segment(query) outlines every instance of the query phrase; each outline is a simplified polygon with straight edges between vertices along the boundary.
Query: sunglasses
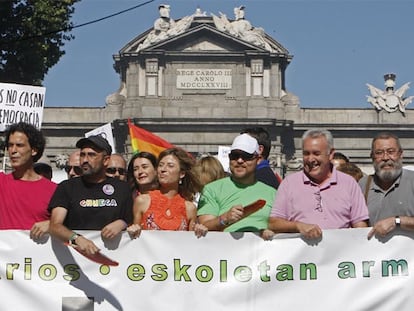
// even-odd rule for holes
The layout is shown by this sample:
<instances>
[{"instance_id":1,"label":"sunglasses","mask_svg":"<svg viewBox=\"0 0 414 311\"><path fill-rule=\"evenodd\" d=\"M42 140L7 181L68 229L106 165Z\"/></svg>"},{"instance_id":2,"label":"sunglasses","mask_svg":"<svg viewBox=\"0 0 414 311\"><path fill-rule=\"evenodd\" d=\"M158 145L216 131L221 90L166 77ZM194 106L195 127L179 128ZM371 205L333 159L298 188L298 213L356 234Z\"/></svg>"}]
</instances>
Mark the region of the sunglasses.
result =
<instances>
[{"instance_id":1,"label":"sunglasses","mask_svg":"<svg viewBox=\"0 0 414 311\"><path fill-rule=\"evenodd\" d=\"M318 191L314 193L315 197L317 202L315 210L319 212L323 212L322 201L322 199L320 191L318 189Z\"/></svg>"},{"instance_id":2,"label":"sunglasses","mask_svg":"<svg viewBox=\"0 0 414 311\"><path fill-rule=\"evenodd\" d=\"M73 172L74 171L76 175L81 175L82 173L82 168L79 166L68 166L68 165L64 168L67 174L69 174L69 173L73 168Z\"/></svg>"},{"instance_id":3,"label":"sunglasses","mask_svg":"<svg viewBox=\"0 0 414 311\"><path fill-rule=\"evenodd\" d=\"M124 168L110 167L109 166L106 170L106 173L113 175L117 173L118 171L119 175L125 175L126 171Z\"/></svg>"},{"instance_id":4,"label":"sunglasses","mask_svg":"<svg viewBox=\"0 0 414 311\"><path fill-rule=\"evenodd\" d=\"M229 159L232 160L237 160L241 158L244 161L249 161L254 159L258 156L256 154L252 154L245 152L241 151L233 152L233 151L229 153Z\"/></svg>"}]
</instances>

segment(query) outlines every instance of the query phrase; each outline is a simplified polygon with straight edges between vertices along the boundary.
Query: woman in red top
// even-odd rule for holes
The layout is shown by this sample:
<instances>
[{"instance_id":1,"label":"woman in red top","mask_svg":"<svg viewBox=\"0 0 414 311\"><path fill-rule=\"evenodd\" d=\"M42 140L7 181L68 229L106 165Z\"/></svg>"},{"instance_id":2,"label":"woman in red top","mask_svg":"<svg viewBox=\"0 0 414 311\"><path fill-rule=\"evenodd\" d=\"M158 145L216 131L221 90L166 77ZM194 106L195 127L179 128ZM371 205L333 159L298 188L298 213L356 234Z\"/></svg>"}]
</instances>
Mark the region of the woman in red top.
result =
<instances>
[{"instance_id":1,"label":"woman in red top","mask_svg":"<svg viewBox=\"0 0 414 311\"><path fill-rule=\"evenodd\" d=\"M206 231L203 225L196 224L196 208L193 202L194 195L200 188L200 183L192 171L194 161L184 150L177 148L171 148L163 151L159 156L157 171L159 190L155 190L148 193L137 196L134 202L134 224L128 227L128 232L134 237L138 237L142 230L195 230L197 236L204 235Z\"/></svg>"}]
</instances>

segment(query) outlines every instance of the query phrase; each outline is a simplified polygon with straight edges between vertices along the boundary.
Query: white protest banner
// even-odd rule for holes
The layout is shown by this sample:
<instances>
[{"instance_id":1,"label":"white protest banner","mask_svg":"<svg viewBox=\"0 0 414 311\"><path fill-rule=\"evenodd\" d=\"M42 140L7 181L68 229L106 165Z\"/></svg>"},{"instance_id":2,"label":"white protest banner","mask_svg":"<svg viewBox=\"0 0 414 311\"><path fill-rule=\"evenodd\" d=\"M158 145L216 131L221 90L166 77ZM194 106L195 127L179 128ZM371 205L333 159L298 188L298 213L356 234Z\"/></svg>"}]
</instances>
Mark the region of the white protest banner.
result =
<instances>
[{"instance_id":1,"label":"white protest banner","mask_svg":"<svg viewBox=\"0 0 414 311\"><path fill-rule=\"evenodd\" d=\"M229 165L229 156L228 156L231 151L231 147L229 146L218 146L218 152L217 157L218 159L222 165L225 172L230 172Z\"/></svg>"},{"instance_id":2,"label":"white protest banner","mask_svg":"<svg viewBox=\"0 0 414 311\"><path fill-rule=\"evenodd\" d=\"M45 102L45 97L46 87L41 87L24 85L5 83L0 83L0 131L4 131L10 124L21 122L31 123L40 130L43 118L43 110Z\"/></svg>"},{"instance_id":3,"label":"white protest banner","mask_svg":"<svg viewBox=\"0 0 414 311\"><path fill-rule=\"evenodd\" d=\"M357 229L325 230L321 241L317 243L307 242L297 235L280 235L272 241L265 241L253 233L233 233L209 232L206 237L197 239L192 232L143 231L139 239L131 240L126 232L115 241L102 241L99 231L79 231L85 236L93 240L105 255L120 263L118 267L112 267L96 264L59 241L51 239L38 244L30 240L28 231L6 230L0 232L0 310L142 310L163 310L176 311L189 310L206 311L215 310L246 311L269 310L373 310L387 311L392 310L409 311L414 304L414 242L414 233L395 235L386 240L367 239L368 228Z\"/></svg>"},{"instance_id":4,"label":"white protest banner","mask_svg":"<svg viewBox=\"0 0 414 311\"><path fill-rule=\"evenodd\" d=\"M85 132L85 137L88 137L94 135L100 135L106 139L111 146L112 148L113 153L115 153L115 146L112 129L111 123L108 123L95 129L86 133Z\"/></svg>"}]
</instances>

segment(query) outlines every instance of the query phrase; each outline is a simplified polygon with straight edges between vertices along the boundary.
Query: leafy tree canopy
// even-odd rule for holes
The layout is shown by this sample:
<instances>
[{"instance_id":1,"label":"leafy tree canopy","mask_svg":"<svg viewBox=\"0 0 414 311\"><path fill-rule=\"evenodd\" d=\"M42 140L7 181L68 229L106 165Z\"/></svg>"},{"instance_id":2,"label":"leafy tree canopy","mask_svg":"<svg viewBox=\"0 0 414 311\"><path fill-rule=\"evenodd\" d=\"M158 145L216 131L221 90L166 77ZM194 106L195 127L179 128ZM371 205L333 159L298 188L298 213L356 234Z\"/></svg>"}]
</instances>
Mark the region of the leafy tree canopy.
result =
<instances>
[{"instance_id":1,"label":"leafy tree canopy","mask_svg":"<svg viewBox=\"0 0 414 311\"><path fill-rule=\"evenodd\" d=\"M63 49L65 42L75 38L70 34L73 24L69 21L74 11L74 4L81 0L0 0L0 45L1 49L0 60L0 82L40 85L49 69L56 64L65 53Z\"/></svg>"}]
</instances>

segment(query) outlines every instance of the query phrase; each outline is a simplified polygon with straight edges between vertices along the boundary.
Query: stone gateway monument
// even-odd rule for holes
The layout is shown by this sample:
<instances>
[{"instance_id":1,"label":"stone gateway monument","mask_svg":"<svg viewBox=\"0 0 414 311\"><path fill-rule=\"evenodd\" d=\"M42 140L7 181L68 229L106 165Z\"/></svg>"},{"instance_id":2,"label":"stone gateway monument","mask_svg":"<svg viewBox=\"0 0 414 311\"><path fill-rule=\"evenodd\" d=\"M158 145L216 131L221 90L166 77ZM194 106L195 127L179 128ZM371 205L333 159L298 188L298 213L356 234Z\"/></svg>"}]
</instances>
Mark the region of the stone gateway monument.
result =
<instances>
[{"instance_id":1,"label":"stone gateway monument","mask_svg":"<svg viewBox=\"0 0 414 311\"><path fill-rule=\"evenodd\" d=\"M121 77L121 88L107 98L107 106L123 126L125 118L134 118L134 122L156 132L165 131L168 139L194 153L217 153L218 145L228 145L232 138L245 127L262 126L272 133L274 140L273 157L277 167L286 153L282 153L282 145L286 145L286 150L290 149L290 157L294 150L293 135L290 135L290 142L281 143L282 134L292 130L292 122L284 120L285 105L298 105L297 97L288 93L285 87L285 71L292 58L287 49L266 34L262 28L253 27L249 21L245 19L245 6L234 8L235 20L228 19L225 14L208 16L199 9L192 14L173 21L170 17L170 5L159 5L160 17L154 21L154 27L143 33L124 46L115 57L115 69ZM127 137L118 137L122 141Z\"/></svg>"}]
</instances>

